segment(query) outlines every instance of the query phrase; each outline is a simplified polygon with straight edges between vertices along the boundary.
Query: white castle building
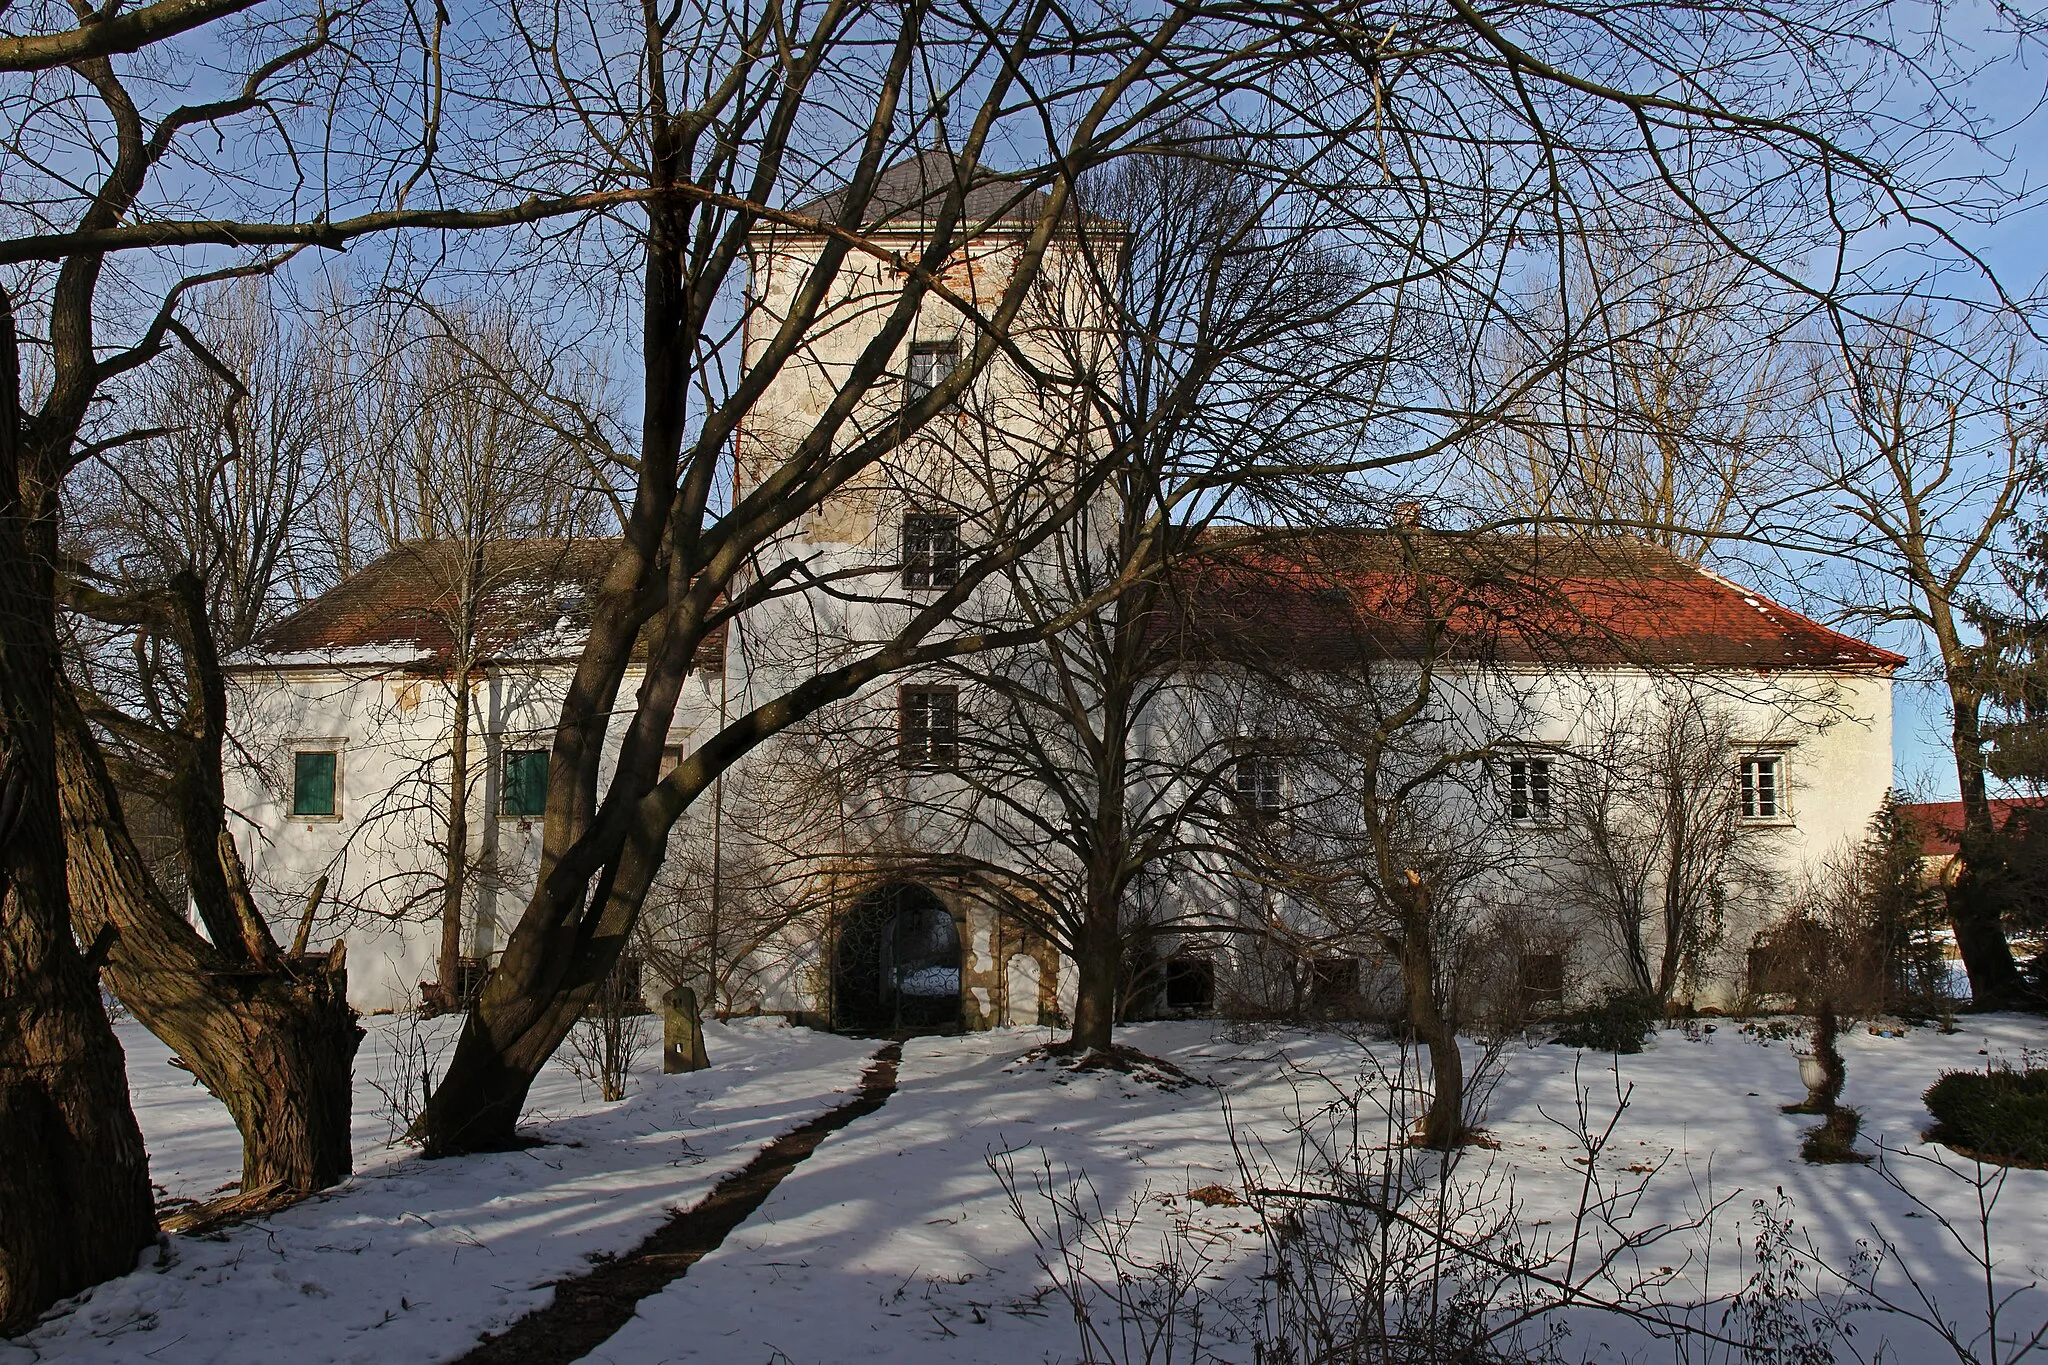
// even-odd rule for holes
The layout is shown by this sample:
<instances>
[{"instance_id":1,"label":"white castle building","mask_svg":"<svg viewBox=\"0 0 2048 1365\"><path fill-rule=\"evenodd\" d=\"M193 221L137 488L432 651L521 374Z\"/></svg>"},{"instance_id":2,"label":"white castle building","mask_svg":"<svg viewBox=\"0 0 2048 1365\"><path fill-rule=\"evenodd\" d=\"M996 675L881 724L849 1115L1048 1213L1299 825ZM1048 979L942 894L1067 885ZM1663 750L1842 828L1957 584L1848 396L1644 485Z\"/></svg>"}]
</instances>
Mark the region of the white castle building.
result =
<instances>
[{"instance_id":1,"label":"white castle building","mask_svg":"<svg viewBox=\"0 0 2048 1365\"><path fill-rule=\"evenodd\" d=\"M1190 641L1146 699L1142 787L1212 785L1182 804L1204 829L1144 892L1159 927L1130 997L1133 1010L1274 1002L1275 972L1335 1004L1372 995L1374 947L1267 877L1246 877L1217 846L1233 817L1255 827L1269 855L1293 838L1342 863L1342 840L1312 839L1309 813L1364 799L1344 787L1349 751L1330 727L1289 721L1307 694L1356 710L1432 668L1436 699L1387 746L1381 782L1460 753L1456 797L1434 803L1464 849L1493 851L1466 893L1515 926L1522 984L1540 996L1588 990L1625 972L1610 928L1573 899L1585 870L1568 847L1581 766L1626 778L1639 741L1683 711L1702 719L1748 853L1723 895L1695 999L1723 1003L1744 989L1745 952L1810 870L1860 839L1891 782L1891 679L1901 657L1847 637L1654 546L1627 539L1462 538L1400 526L1376 531L1210 535L1173 596L1172 623ZM406 1008L438 974L457 686L470 695L461 930L464 955L481 968L499 951L533 888L550 739L609 542L507 541L482 547L487 572L467 591L462 546L404 545L284 620L232 666L230 817L257 895L288 926L324 877L311 944L347 937L352 1001L365 1010ZM991 876L1028 889L1054 854L1018 831L1016 785L989 792L974 670L1008 666L998 659L886 681L748 759L677 824L671 878L649 907L648 968L698 985L715 974L720 1008L786 1012L841 1026L1040 1023L1070 1010L1074 971L1028 891L991 895ZM742 614L701 650L669 736L680 755L826 659L887 635L995 534L980 512L1086 430L1006 361L978 376L972 397L791 531L786 545L821 585ZM856 281L808 360L777 375L740 434L740 493L772 466L777 443L809 428L896 286L879 262ZM1109 365L1099 314L1052 263L1052 299L1018 329L1018 347L1046 365ZM820 243L783 228L756 234L750 349ZM934 301L905 344L891 401L928 390L963 353L958 318ZM994 218L950 278L968 294L1000 282L1033 204ZM920 159L891 171L883 190L905 248L917 242L929 170ZM1432 617L1408 593L1419 570L1464 585L1456 608Z\"/></svg>"}]
</instances>

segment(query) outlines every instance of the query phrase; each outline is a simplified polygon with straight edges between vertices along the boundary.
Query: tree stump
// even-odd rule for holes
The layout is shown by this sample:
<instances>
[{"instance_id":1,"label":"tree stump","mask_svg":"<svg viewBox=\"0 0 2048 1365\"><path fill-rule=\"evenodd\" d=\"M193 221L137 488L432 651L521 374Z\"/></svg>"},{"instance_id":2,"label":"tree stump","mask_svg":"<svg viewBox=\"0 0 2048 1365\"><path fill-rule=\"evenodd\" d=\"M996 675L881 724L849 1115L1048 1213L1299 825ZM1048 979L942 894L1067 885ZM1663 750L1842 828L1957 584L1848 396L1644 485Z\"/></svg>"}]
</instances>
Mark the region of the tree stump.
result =
<instances>
[{"instance_id":1,"label":"tree stump","mask_svg":"<svg viewBox=\"0 0 2048 1365\"><path fill-rule=\"evenodd\" d=\"M661 998L664 1029L663 1074L675 1074L703 1069L709 1066L696 994L692 988L679 986L667 991Z\"/></svg>"}]
</instances>

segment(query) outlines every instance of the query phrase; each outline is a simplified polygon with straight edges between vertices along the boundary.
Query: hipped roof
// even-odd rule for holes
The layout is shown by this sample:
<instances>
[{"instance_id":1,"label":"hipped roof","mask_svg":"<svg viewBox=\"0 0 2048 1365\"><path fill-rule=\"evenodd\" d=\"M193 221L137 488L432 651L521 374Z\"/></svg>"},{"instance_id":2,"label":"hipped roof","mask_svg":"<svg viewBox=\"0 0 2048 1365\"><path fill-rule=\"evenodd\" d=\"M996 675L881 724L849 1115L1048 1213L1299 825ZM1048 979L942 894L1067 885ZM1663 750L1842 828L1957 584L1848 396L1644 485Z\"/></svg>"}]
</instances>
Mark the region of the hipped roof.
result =
<instances>
[{"instance_id":1,"label":"hipped roof","mask_svg":"<svg viewBox=\"0 0 2048 1365\"><path fill-rule=\"evenodd\" d=\"M452 661L466 547L457 541L415 541L395 548L271 627L233 665L258 668L397 668L424 673L445 673ZM620 542L601 537L581 539L534 538L486 542L477 601L477 638L481 662L567 662L579 658L590 624L589 605ZM715 672L722 667L726 627L721 623L699 647L694 666ZM644 636L636 653L644 657Z\"/></svg>"},{"instance_id":2,"label":"hipped roof","mask_svg":"<svg viewBox=\"0 0 2048 1365\"><path fill-rule=\"evenodd\" d=\"M1193 542L1171 594L1176 629L1194 655L1331 670L1377 660L1436 657L1516 664L1733 670L1892 670L1904 657L1839 632L1639 538L1496 535L1469 536L1410 528L1349 531L1236 530L1203 534Z\"/></svg>"}]
</instances>

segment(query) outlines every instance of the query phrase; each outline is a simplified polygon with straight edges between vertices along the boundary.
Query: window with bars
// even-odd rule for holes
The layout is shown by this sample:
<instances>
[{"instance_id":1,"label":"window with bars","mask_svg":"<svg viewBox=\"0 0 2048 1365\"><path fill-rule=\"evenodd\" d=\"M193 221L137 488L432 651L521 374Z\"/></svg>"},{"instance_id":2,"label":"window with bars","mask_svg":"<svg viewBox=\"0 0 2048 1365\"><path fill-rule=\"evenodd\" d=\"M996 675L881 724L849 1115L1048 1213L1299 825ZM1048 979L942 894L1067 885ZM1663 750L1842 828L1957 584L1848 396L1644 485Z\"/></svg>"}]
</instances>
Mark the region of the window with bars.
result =
<instances>
[{"instance_id":1,"label":"window with bars","mask_svg":"<svg viewBox=\"0 0 2048 1365\"><path fill-rule=\"evenodd\" d=\"M1510 819L1520 822L1537 823L1548 821L1552 817L1553 801L1552 760L1545 757L1523 756L1510 759L1508 765L1508 811Z\"/></svg>"},{"instance_id":2,"label":"window with bars","mask_svg":"<svg viewBox=\"0 0 2048 1365\"><path fill-rule=\"evenodd\" d=\"M300 750L294 754L293 781L290 811L294 817L334 817L339 815L339 790L338 753L333 750Z\"/></svg>"},{"instance_id":3,"label":"window with bars","mask_svg":"<svg viewBox=\"0 0 2048 1365\"><path fill-rule=\"evenodd\" d=\"M912 588L950 588L958 583L962 555L961 518L947 515L912 514L904 516L902 528L903 585Z\"/></svg>"},{"instance_id":4,"label":"window with bars","mask_svg":"<svg viewBox=\"0 0 2048 1365\"><path fill-rule=\"evenodd\" d=\"M917 768L954 768L958 761L958 689L951 687L903 687L899 692L899 734L901 759L906 766Z\"/></svg>"},{"instance_id":5,"label":"window with bars","mask_svg":"<svg viewBox=\"0 0 2048 1365\"><path fill-rule=\"evenodd\" d=\"M1786 811L1781 758L1777 755L1755 754L1742 756L1738 765L1738 781L1742 819L1749 821L1775 821L1784 818Z\"/></svg>"},{"instance_id":6,"label":"window with bars","mask_svg":"<svg viewBox=\"0 0 2048 1365\"><path fill-rule=\"evenodd\" d=\"M500 812L506 817L533 818L544 815L549 771L549 751L544 749L507 750L503 758Z\"/></svg>"},{"instance_id":7,"label":"window with bars","mask_svg":"<svg viewBox=\"0 0 2048 1365\"><path fill-rule=\"evenodd\" d=\"M914 342L910 350L905 392L906 406L922 402L954 372L960 362L960 349L958 341Z\"/></svg>"},{"instance_id":8,"label":"window with bars","mask_svg":"<svg viewBox=\"0 0 2048 1365\"><path fill-rule=\"evenodd\" d=\"M1245 755L1237 759L1234 766L1234 781L1236 798L1241 811L1261 819L1277 818L1282 812L1285 804L1284 777L1280 761L1272 755Z\"/></svg>"}]
</instances>

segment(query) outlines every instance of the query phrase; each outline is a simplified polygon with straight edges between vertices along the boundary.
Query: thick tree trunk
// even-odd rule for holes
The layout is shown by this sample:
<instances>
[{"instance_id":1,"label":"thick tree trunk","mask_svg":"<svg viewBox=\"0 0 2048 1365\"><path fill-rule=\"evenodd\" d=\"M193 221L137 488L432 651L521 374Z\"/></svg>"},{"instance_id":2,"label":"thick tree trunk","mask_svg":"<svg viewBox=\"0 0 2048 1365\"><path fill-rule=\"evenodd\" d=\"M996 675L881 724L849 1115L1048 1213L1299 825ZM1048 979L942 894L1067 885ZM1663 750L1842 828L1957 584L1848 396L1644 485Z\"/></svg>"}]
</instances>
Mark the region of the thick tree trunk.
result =
<instances>
[{"instance_id":1,"label":"thick tree trunk","mask_svg":"<svg viewBox=\"0 0 2048 1365\"><path fill-rule=\"evenodd\" d=\"M58 751L74 925L81 938L94 938L110 927L118 933L104 967L109 986L145 1027L170 1046L229 1111L244 1139L243 1189L318 1190L342 1181L351 1171L350 1125L352 1061L363 1032L346 1000L346 974L340 947L325 958L263 966L230 958L204 939L160 894L130 838L106 770L68 699L59 698ZM239 882L238 866L223 882Z\"/></svg>"},{"instance_id":2,"label":"thick tree trunk","mask_svg":"<svg viewBox=\"0 0 2048 1365\"><path fill-rule=\"evenodd\" d=\"M1112 1047L1117 987L1121 963L1121 938L1112 919L1108 919L1095 907L1091 906L1079 947L1077 964L1078 985L1070 1044L1075 1051L1104 1050Z\"/></svg>"},{"instance_id":3,"label":"thick tree trunk","mask_svg":"<svg viewBox=\"0 0 2048 1365\"><path fill-rule=\"evenodd\" d=\"M1959 873L1946 893L1947 912L1971 985L1972 1000L1980 1008L2007 1008L2027 1003L2025 984L2006 938L2002 921L2004 868L1988 796L1980 716L1981 700L1973 689L1952 680L1953 745L1964 821L1959 842Z\"/></svg>"},{"instance_id":4,"label":"thick tree trunk","mask_svg":"<svg viewBox=\"0 0 2048 1365\"><path fill-rule=\"evenodd\" d=\"M468 756L471 702L468 668L457 669L453 701L454 709L451 744L451 770L448 800L447 841L437 985L442 1010L454 1011L468 1006L461 992L462 926L466 886L468 835Z\"/></svg>"},{"instance_id":5,"label":"thick tree trunk","mask_svg":"<svg viewBox=\"0 0 2048 1365\"><path fill-rule=\"evenodd\" d=\"M1401 956L1408 1022L1415 1039L1427 1048L1431 1063L1432 1095L1418 1140L1430 1149L1448 1151L1463 1145L1466 1139L1464 1120L1464 1070L1456 1032L1442 1012L1437 997L1434 957L1425 915L1405 934Z\"/></svg>"},{"instance_id":6,"label":"thick tree trunk","mask_svg":"<svg viewBox=\"0 0 2048 1365\"><path fill-rule=\"evenodd\" d=\"M0 1335L24 1328L50 1303L134 1267L138 1251L157 1235L145 1147L130 1104L123 1054L100 1002L96 981L72 937L52 735L52 700L59 676L54 597L57 493L54 460L35 457L22 440L18 358L10 300L0 291Z\"/></svg>"}]
</instances>

